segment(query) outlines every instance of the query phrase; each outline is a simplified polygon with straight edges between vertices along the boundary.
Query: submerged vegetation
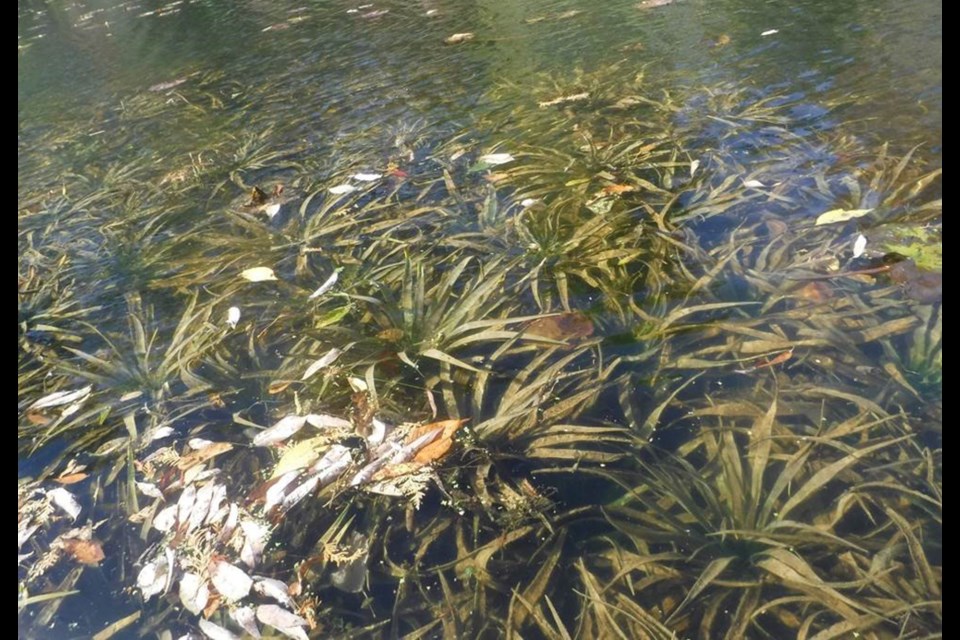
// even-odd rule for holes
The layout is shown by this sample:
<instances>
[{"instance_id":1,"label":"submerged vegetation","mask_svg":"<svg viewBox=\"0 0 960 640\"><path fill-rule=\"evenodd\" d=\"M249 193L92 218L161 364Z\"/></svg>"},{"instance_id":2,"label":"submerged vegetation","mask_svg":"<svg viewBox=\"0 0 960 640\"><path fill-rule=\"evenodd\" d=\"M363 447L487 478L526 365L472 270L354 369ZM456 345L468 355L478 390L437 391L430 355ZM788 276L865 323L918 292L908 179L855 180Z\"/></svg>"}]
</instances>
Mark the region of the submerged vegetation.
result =
<instances>
[{"instance_id":1,"label":"submerged vegetation","mask_svg":"<svg viewBox=\"0 0 960 640\"><path fill-rule=\"evenodd\" d=\"M490 105L457 131L416 119L345 132L321 156L304 152L303 136L257 119L255 105L272 98L272 86L245 87L215 74L197 73L124 99L109 133L91 139L85 122L38 134L18 195L19 623L23 637L43 637L56 617L88 626L164 639L198 631L214 639L273 632L292 637L768 638L937 637L942 630L942 446L941 171L930 167L922 148L895 150L844 124L845 102L820 105L806 118L796 99L731 82L678 89L623 61L600 70L540 75L523 86L503 82L482 99ZM156 146L123 164L100 162L107 148L131 144L131 123ZM68 610L73 599L108 589L110 620ZM164 151L160 121L174 112L183 131L176 153Z\"/></svg>"}]
</instances>

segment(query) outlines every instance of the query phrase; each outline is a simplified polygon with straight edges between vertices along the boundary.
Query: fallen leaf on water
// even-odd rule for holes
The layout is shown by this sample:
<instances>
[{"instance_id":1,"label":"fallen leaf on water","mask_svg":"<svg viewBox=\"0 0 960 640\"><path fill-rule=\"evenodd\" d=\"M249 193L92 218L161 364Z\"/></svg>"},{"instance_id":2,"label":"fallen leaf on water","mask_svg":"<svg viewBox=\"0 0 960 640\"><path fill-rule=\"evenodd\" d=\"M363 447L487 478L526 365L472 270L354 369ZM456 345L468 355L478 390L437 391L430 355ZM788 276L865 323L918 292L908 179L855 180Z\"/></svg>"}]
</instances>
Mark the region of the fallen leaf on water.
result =
<instances>
[{"instance_id":1,"label":"fallen leaf on water","mask_svg":"<svg viewBox=\"0 0 960 640\"><path fill-rule=\"evenodd\" d=\"M241 313L239 308L235 306L228 308L226 323L231 329L236 328L241 316Z\"/></svg>"},{"instance_id":2,"label":"fallen leaf on water","mask_svg":"<svg viewBox=\"0 0 960 640\"><path fill-rule=\"evenodd\" d=\"M271 529L266 525L260 522L253 520L246 519L239 522L244 535L244 543L240 553L241 560L249 567L252 568L258 564L262 555L269 537Z\"/></svg>"},{"instance_id":3,"label":"fallen leaf on water","mask_svg":"<svg viewBox=\"0 0 960 640\"><path fill-rule=\"evenodd\" d=\"M205 579L194 573L186 572L180 579L178 591L179 598L184 607L194 615L199 615L205 608L209 599L209 590Z\"/></svg>"},{"instance_id":4,"label":"fallen leaf on water","mask_svg":"<svg viewBox=\"0 0 960 640\"><path fill-rule=\"evenodd\" d=\"M696 172L700 165L700 160L694 160L690 162L690 176L692 177Z\"/></svg>"},{"instance_id":5,"label":"fallen leaf on water","mask_svg":"<svg viewBox=\"0 0 960 640\"><path fill-rule=\"evenodd\" d=\"M307 298L311 300L321 296L329 291L333 288L339 278L339 274L342 270L342 268L336 268L333 272L323 284L311 294Z\"/></svg>"},{"instance_id":6,"label":"fallen leaf on water","mask_svg":"<svg viewBox=\"0 0 960 640\"><path fill-rule=\"evenodd\" d=\"M92 390L92 386L88 386L74 391L60 391L49 394L41 398L32 404L29 409L34 410L51 408L68 404L83 399L90 394Z\"/></svg>"},{"instance_id":7,"label":"fallen leaf on water","mask_svg":"<svg viewBox=\"0 0 960 640\"><path fill-rule=\"evenodd\" d=\"M453 437L457 431L468 420L462 419L451 419L424 425L416 429L408 435L407 444L411 443L418 437L438 427L443 427L443 431L438 438L421 448L413 457L414 462L428 464L438 460L448 453L453 444Z\"/></svg>"},{"instance_id":8,"label":"fallen leaf on water","mask_svg":"<svg viewBox=\"0 0 960 640\"><path fill-rule=\"evenodd\" d=\"M854 242L853 249L853 257L858 258L863 255L866 248L867 243L867 239L865 235L859 234Z\"/></svg>"},{"instance_id":9,"label":"fallen leaf on water","mask_svg":"<svg viewBox=\"0 0 960 640\"><path fill-rule=\"evenodd\" d=\"M259 433L254 437L253 442L254 446L269 446L284 441L299 431L306 423L306 418L301 416L291 415L283 418L272 426Z\"/></svg>"},{"instance_id":10,"label":"fallen leaf on water","mask_svg":"<svg viewBox=\"0 0 960 640\"><path fill-rule=\"evenodd\" d=\"M212 584L227 601L237 601L247 596L254 581L240 568L223 560L212 562L208 568Z\"/></svg>"},{"instance_id":11,"label":"fallen leaf on water","mask_svg":"<svg viewBox=\"0 0 960 640\"><path fill-rule=\"evenodd\" d=\"M624 184L610 184L601 189L601 194L609 195L620 194L635 191L636 187L632 185Z\"/></svg>"},{"instance_id":12,"label":"fallen leaf on water","mask_svg":"<svg viewBox=\"0 0 960 640\"><path fill-rule=\"evenodd\" d=\"M282 207L281 203L271 203L263 206L260 210L271 220L281 211Z\"/></svg>"},{"instance_id":13,"label":"fallen leaf on water","mask_svg":"<svg viewBox=\"0 0 960 640\"><path fill-rule=\"evenodd\" d=\"M290 380L284 381L276 381L269 384L267 390L268 394L273 395L279 394L286 390L289 386L296 381Z\"/></svg>"},{"instance_id":14,"label":"fallen leaf on water","mask_svg":"<svg viewBox=\"0 0 960 640\"><path fill-rule=\"evenodd\" d=\"M305 418L306 422L316 429L343 428L351 429L352 423L348 420L331 415L321 414L308 414Z\"/></svg>"},{"instance_id":15,"label":"fallen leaf on water","mask_svg":"<svg viewBox=\"0 0 960 640\"><path fill-rule=\"evenodd\" d=\"M241 637L224 628L208 620L200 619L198 623L201 631L209 638L212 640L240 640Z\"/></svg>"},{"instance_id":16,"label":"fallen leaf on water","mask_svg":"<svg viewBox=\"0 0 960 640\"><path fill-rule=\"evenodd\" d=\"M799 296L804 299L813 303L818 304L822 303L833 297L833 291L827 283L818 281L812 281L801 287L798 291Z\"/></svg>"},{"instance_id":17,"label":"fallen leaf on water","mask_svg":"<svg viewBox=\"0 0 960 640\"><path fill-rule=\"evenodd\" d=\"M491 166L495 166L511 162L516 158L508 153L492 153L483 155L478 158L478 162Z\"/></svg>"},{"instance_id":18,"label":"fallen leaf on water","mask_svg":"<svg viewBox=\"0 0 960 640\"><path fill-rule=\"evenodd\" d=\"M66 552L76 561L86 565L97 566L105 557L101 544L97 540L70 539L62 540L63 546Z\"/></svg>"},{"instance_id":19,"label":"fallen leaf on water","mask_svg":"<svg viewBox=\"0 0 960 640\"><path fill-rule=\"evenodd\" d=\"M399 328L389 328L379 332L376 337L380 340L391 343L395 343L400 341L404 338L405 334L404 330Z\"/></svg>"},{"instance_id":20,"label":"fallen leaf on water","mask_svg":"<svg viewBox=\"0 0 960 640\"><path fill-rule=\"evenodd\" d=\"M64 488L56 488L47 491L46 494L53 504L69 515L75 521L81 512L81 507L75 496Z\"/></svg>"},{"instance_id":21,"label":"fallen leaf on water","mask_svg":"<svg viewBox=\"0 0 960 640\"><path fill-rule=\"evenodd\" d=\"M273 281L278 279L272 269L268 267L252 267L241 272L241 277L251 282Z\"/></svg>"},{"instance_id":22,"label":"fallen leaf on water","mask_svg":"<svg viewBox=\"0 0 960 640\"><path fill-rule=\"evenodd\" d=\"M793 350L792 348L767 359L763 359L757 362L747 369L739 369L735 372L743 374L766 368L772 367L786 362L792 358L793 354Z\"/></svg>"},{"instance_id":23,"label":"fallen leaf on water","mask_svg":"<svg viewBox=\"0 0 960 640\"><path fill-rule=\"evenodd\" d=\"M871 207L870 209L834 209L820 214L816 220L815 225L821 225L844 222L864 216L873 211Z\"/></svg>"},{"instance_id":24,"label":"fallen leaf on water","mask_svg":"<svg viewBox=\"0 0 960 640\"><path fill-rule=\"evenodd\" d=\"M371 182L379 180L383 177L382 174L374 173L368 173L360 172L349 176L354 180L362 182Z\"/></svg>"},{"instance_id":25,"label":"fallen leaf on water","mask_svg":"<svg viewBox=\"0 0 960 640\"><path fill-rule=\"evenodd\" d=\"M236 623L254 638L262 638L261 633L256 623L256 616L253 607L248 606L234 608L229 613Z\"/></svg>"},{"instance_id":26,"label":"fallen leaf on water","mask_svg":"<svg viewBox=\"0 0 960 640\"><path fill-rule=\"evenodd\" d=\"M307 640L307 636L303 628L307 625L306 619L287 610L277 605L270 604L258 606L256 614L259 621L264 624L274 628L286 635L297 640Z\"/></svg>"},{"instance_id":27,"label":"fallen leaf on water","mask_svg":"<svg viewBox=\"0 0 960 640\"><path fill-rule=\"evenodd\" d=\"M549 339L566 342L582 340L591 336L595 330L591 319L581 312L569 312L533 320L526 328L527 333Z\"/></svg>"},{"instance_id":28,"label":"fallen leaf on water","mask_svg":"<svg viewBox=\"0 0 960 640\"><path fill-rule=\"evenodd\" d=\"M475 34L471 32L464 32L462 33L456 33L444 39L444 44L457 44L466 42L475 39Z\"/></svg>"},{"instance_id":29,"label":"fallen leaf on water","mask_svg":"<svg viewBox=\"0 0 960 640\"><path fill-rule=\"evenodd\" d=\"M182 457L177 463L177 468L183 471L197 465L205 462L220 454L224 453L233 449L233 445L225 442L217 442Z\"/></svg>"},{"instance_id":30,"label":"fallen leaf on water","mask_svg":"<svg viewBox=\"0 0 960 640\"><path fill-rule=\"evenodd\" d=\"M753 179L751 180L744 181L743 185L748 188L753 188L757 189L762 188L766 186L765 184L758 180Z\"/></svg>"},{"instance_id":31,"label":"fallen leaf on water","mask_svg":"<svg viewBox=\"0 0 960 640\"><path fill-rule=\"evenodd\" d=\"M326 354L314 362L307 368L302 377L301 380L306 381L316 373L334 363L343 352L339 349L335 347L329 350Z\"/></svg>"},{"instance_id":32,"label":"fallen leaf on water","mask_svg":"<svg viewBox=\"0 0 960 640\"><path fill-rule=\"evenodd\" d=\"M54 481L60 484L65 485L69 485L74 484L83 480L87 478L89 474L82 472L78 472L60 476L54 479Z\"/></svg>"},{"instance_id":33,"label":"fallen leaf on water","mask_svg":"<svg viewBox=\"0 0 960 640\"><path fill-rule=\"evenodd\" d=\"M329 188L328 191L332 194L337 195L341 195L350 193L357 190L357 187L346 183L338 185Z\"/></svg>"}]
</instances>

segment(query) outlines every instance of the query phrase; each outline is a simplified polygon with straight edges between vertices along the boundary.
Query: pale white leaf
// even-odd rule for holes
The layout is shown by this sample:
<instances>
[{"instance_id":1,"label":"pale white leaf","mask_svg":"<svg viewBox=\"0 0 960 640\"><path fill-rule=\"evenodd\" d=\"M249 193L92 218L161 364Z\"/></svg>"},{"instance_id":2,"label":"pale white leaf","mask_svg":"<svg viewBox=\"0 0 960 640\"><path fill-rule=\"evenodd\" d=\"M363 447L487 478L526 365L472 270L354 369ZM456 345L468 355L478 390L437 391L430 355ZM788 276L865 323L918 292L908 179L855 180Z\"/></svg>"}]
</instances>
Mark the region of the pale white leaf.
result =
<instances>
[{"instance_id":1,"label":"pale white leaf","mask_svg":"<svg viewBox=\"0 0 960 640\"><path fill-rule=\"evenodd\" d=\"M191 513L196 499L196 486L190 483L182 492L177 503L178 508L177 515L177 521L181 524L188 522Z\"/></svg>"},{"instance_id":2,"label":"pale white leaf","mask_svg":"<svg viewBox=\"0 0 960 640\"><path fill-rule=\"evenodd\" d=\"M240 320L241 314L239 307L233 306L228 309L226 323L231 328L236 328Z\"/></svg>"},{"instance_id":3,"label":"pale white leaf","mask_svg":"<svg viewBox=\"0 0 960 640\"><path fill-rule=\"evenodd\" d=\"M867 245L867 239L865 235L859 234L854 243L853 250L853 257L858 258L863 255Z\"/></svg>"},{"instance_id":4,"label":"pale white leaf","mask_svg":"<svg viewBox=\"0 0 960 640\"><path fill-rule=\"evenodd\" d=\"M528 208L537 204L539 200L532 198L526 198L520 201L520 205L524 208Z\"/></svg>"},{"instance_id":5,"label":"pale white leaf","mask_svg":"<svg viewBox=\"0 0 960 640\"><path fill-rule=\"evenodd\" d=\"M256 616L255 611L252 606L236 607L229 613L234 621L242 628L254 638L261 638L261 634L259 628L256 623Z\"/></svg>"},{"instance_id":6,"label":"pale white leaf","mask_svg":"<svg viewBox=\"0 0 960 640\"><path fill-rule=\"evenodd\" d=\"M388 425L384 422L375 417L371 420L371 432L367 438L367 441L370 446L376 446L381 444L386 437Z\"/></svg>"},{"instance_id":7,"label":"pale white leaf","mask_svg":"<svg viewBox=\"0 0 960 640\"><path fill-rule=\"evenodd\" d=\"M237 525L239 514L239 506L235 503L231 503L226 521L224 524L218 537L221 542L225 542L229 541Z\"/></svg>"},{"instance_id":8,"label":"pale white leaf","mask_svg":"<svg viewBox=\"0 0 960 640\"><path fill-rule=\"evenodd\" d=\"M335 428L352 428L352 423L345 419L334 416L322 414L307 414L306 419L307 423L313 427L318 429Z\"/></svg>"},{"instance_id":9,"label":"pale white leaf","mask_svg":"<svg viewBox=\"0 0 960 640\"><path fill-rule=\"evenodd\" d=\"M153 596L163 592L165 588L169 571L169 567L165 559L158 559L145 565L138 574L137 579L137 586L141 591L144 600L148 600Z\"/></svg>"},{"instance_id":10,"label":"pale white leaf","mask_svg":"<svg viewBox=\"0 0 960 640\"><path fill-rule=\"evenodd\" d=\"M81 506L74 495L62 487L58 487L47 491L46 495L53 503L57 507L63 511L75 521L81 512Z\"/></svg>"},{"instance_id":11,"label":"pale white leaf","mask_svg":"<svg viewBox=\"0 0 960 640\"><path fill-rule=\"evenodd\" d=\"M226 497L226 486L219 484L215 484L208 514L203 524L210 525L216 523L226 515L225 510L221 508L222 504Z\"/></svg>"},{"instance_id":12,"label":"pale white leaf","mask_svg":"<svg viewBox=\"0 0 960 640\"><path fill-rule=\"evenodd\" d=\"M254 437L253 442L254 446L269 446L284 441L299 431L306 423L306 418L294 415L290 415L283 418L272 426L259 433Z\"/></svg>"},{"instance_id":13,"label":"pale white leaf","mask_svg":"<svg viewBox=\"0 0 960 640\"><path fill-rule=\"evenodd\" d=\"M700 165L700 161L698 160L693 160L690 164L690 173L691 177L695 174Z\"/></svg>"},{"instance_id":14,"label":"pale white leaf","mask_svg":"<svg viewBox=\"0 0 960 640\"><path fill-rule=\"evenodd\" d=\"M171 504L160 511L155 515L152 523L152 527L163 533L169 532L174 526L177 520L177 514L178 508L176 504Z\"/></svg>"},{"instance_id":15,"label":"pale white leaf","mask_svg":"<svg viewBox=\"0 0 960 640\"><path fill-rule=\"evenodd\" d=\"M342 445L337 444L330 447L326 454L310 468L309 472L319 474L319 482L320 486L325 486L346 470L352 463L352 454L350 449Z\"/></svg>"},{"instance_id":16,"label":"pale white leaf","mask_svg":"<svg viewBox=\"0 0 960 640\"><path fill-rule=\"evenodd\" d=\"M308 299L314 299L321 296L331 290L338 280L341 269L337 268L320 287L308 296Z\"/></svg>"},{"instance_id":17,"label":"pale white leaf","mask_svg":"<svg viewBox=\"0 0 960 640\"><path fill-rule=\"evenodd\" d=\"M762 31L760 35L764 37L772 35L779 33L779 30L775 29L768 29L770 30Z\"/></svg>"},{"instance_id":18,"label":"pale white leaf","mask_svg":"<svg viewBox=\"0 0 960 640\"><path fill-rule=\"evenodd\" d=\"M350 376L352 377L348 377L348 382L355 393L368 392L368 386L366 382L361 378L354 376Z\"/></svg>"},{"instance_id":19,"label":"pale white leaf","mask_svg":"<svg viewBox=\"0 0 960 640\"><path fill-rule=\"evenodd\" d=\"M241 272L241 277L251 282L271 281L278 280L273 270L268 267L252 267Z\"/></svg>"},{"instance_id":20,"label":"pale white leaf","mask_svg":"<svg viewBox=\"0 0 960 640\"><path fill-rule=\"evenodd\" d=\"M230 602L238 601L247 596L253 584L252 579L240 568L225 561L217 561L211 565L209 571L212 584L225 599Z\"/></svg>"},{"instance_id":21,"label":"pale white leaf","mask_svg":"<svg viewBox=\"0 0 960 640\"><path fill-rule=\"evenodd\" d=\"M382 178L382 174L374 173L369 173L359 172L351 176L352 179L363 182L371 182L379 180Z\"/></svg>"},{"instance_id":22,"label":"pale white leaf","mask_svg":"<svg viewBox=\"0 0 960 640\"><path fill-rule=\"evenodd\" d=\"M479 161L487 165L494 166L511 162L516 158L508 153L493 153L491 154L486 154L479 157Z\"/></svg>"},{"instance_id":23,"label":"pale white leaf","mask_svg":"<svg viewBox=\"0 0 960 640\"><path fill-rule=\"evenodd\" d=\"M286 473L277 478L266 491L264 500L264 511L269 512L283 501L286 491L289 486L300 474L300 470L294 470Z\"/></svg>"},{"instance_id":24,"label":"pale white leaf","mask_svg":"<svg viewBox=\"0 0 960 640\"><path fill-rule=\"evenodd\" d=\"M23 528L18 528L18 551L22 548L23 544L25 544L39 528L39 524Z\"/></svg>"},{"instance_id":25,"label":"pale white leaf","mask_svg":"<svg viewBox=\"0 0 960 640\"><path fill-rule=\"evenodd\" d=\"M292 608L294 605L287 586L284 582L275 579L262 577L257 576L253 588L255 592L265 597L273 599L285 606Z\"/></svg>"},{"instance_id":26,"label":"pale white leaf","mask_svg":"<svg viewBox=\"0 0 960 640\"><path fill-rule=\"evenodd\" d=\"M169 437L175 433L174 428L169 426L162 426L152 430L144 434L144 438L147 442L151 442L168 437Z\"/></svg>"},{"instance_id":27,"label":"pale white leaf","mask_svg":"<svg viewBox=\"0 0 960 640\"><path fill-rule=\"evenodd\" d=\"M163 495L159 488L154 484L146 482L136 482L137 488L145 495L149 497L162 499Z\"/></svg>"},{"instance_id":28,"label":"pale white leaf","mask_svg":"<svg viewBox=\"0 0 960 640\"><path fill-rule=\"evenodd\" d=\"M280 211L282 207L281 203L273 203L265 205L260 209L269 219L273 219Z\"/></svg>"},{"instance_id":29,"label":"pale white leaf","mask_svg":"<svg viewBox=\"0 0 960 640\"><path fill-rule=\"evenodd\" d=\"M74 391L61 391L52 393L44 396L32 404L29 408L34 410L50 408L65 405L82 399L89 395L92 391L92 386L88 386Z\"/></svg>"},{"instance_id":30,"label":"pale white leaf","mask_svg":"<svg viewBox=\"0 0 960 640\"><path fill-rule=\"evenodd\" d=\"M186 572L180 579L178 591L179 598L183 606L190 612L195 615L199 615L207 605L209 598L209 589L205 579L194 573Z\"/></svg>"},{"instance_id":31,"label":"pale white leaf","mask_svg":"<svg viewBox=\"0 0 960 640\"><path fill-rule=\"evenodd\" d=\"M270 527L253 520L245 519L240 521L240 526L244 536L244 543L240 553L241 560L249 567L252 568L258 564L270 535Z\"/></svg>"},{"instance_id":32,"label":"pale white leaf","mask_svg":"<svg viewBox=\"0 0 960 640\"><path fill-rule=\"evenodd\" d=\"M350 193L357 190L357 187L347 183L337 185L329 188L328 191L332 194L337 195L341 195L345 194Z\"/></svg>"},{"instance_id":33,"label":"pale white leaf","mask_svg":"<svg viewBox=\"0 0 960 640\"><path fill-rule=\"evenodd\" d=\"M196 494L196 500L189 517L187 528L188 532L193 531L200 527L204 522L209 513L215 489L214 485L211 483L205 485L198 490Z\"/></svg>"},{"instance_id":34,"label":"pale white leaf","mask_svg":"<svg viewBox=\"0 0 960 640\"><path fill-rule=\"evenodd\" d=\"M334 363L342 353L340 349L333 347L323 356L311 364L304 373L301 379L305 382L316 373Z\"/></svg>"},{"instance_id":35,"label":"pale white leaf","mask_svg":"<svg viewBox=\"0 0 960 640\"><path fill-rule=\"evenodd\" d=\"M864 216L873 211L872 207L867 209L834 209L823 213L819 215L815 223L817 225L821 225L844 222Z\"/></svg>"},{"instance_id":36,"label":"pale white leaf","mask_svg":"<svg viewBox=\"0 0 960 640\"><path fill-rule=\"evenodd\" d=\"M743 184L745 187L758 189L767 186L759 180L751 179L753 180L746 180Z\"/></svg>"},{"instance_id":37,"label":"pale white leaf","mask_svg":"<svg viewBox=\"0 0 960 640\"><path fill-rule=\"evenodd\" d=\"M207 447L215 443L214 442L203 438L195 437L191 438L187 441L187 445L194 450L199 450Z\"/></svg>"},{"instance_id":38,"label":"pale white leaf","mask_svg":"<svg viewBox=\"0 0 960 640\"><path fill-rule=\"evenodd\" d=\"M198 624L201 630L206 636L212 640L240 640L240 636L237 635L221 626L209 621L205 619L200 619Z\"/></svg>"},{"instance_id":39,"label":"pale white leaf","mask_svg":"<svg viewBox=\"0 0 960 640\"><path fill-rule=\"evenodd\" d=\"M307 637L303 629L307 625L307 621L303 618L277 605L271 604L257 606L257 619L262 623L276 629L285 635L294 638L305 640Z\"/></svg>"},{"instance_id":40,"label":"pale white leaf","mask_svg":"<svg viewBox=\"0 0 960 640\"><path fill-rule=\"evenodd\" d=\"M312 493L318 485L319 481L319 474L314 474L304 479L306 480L293 489L284 496L280 506L282 512L288 511Z\"/></svg>"}]
</instances>

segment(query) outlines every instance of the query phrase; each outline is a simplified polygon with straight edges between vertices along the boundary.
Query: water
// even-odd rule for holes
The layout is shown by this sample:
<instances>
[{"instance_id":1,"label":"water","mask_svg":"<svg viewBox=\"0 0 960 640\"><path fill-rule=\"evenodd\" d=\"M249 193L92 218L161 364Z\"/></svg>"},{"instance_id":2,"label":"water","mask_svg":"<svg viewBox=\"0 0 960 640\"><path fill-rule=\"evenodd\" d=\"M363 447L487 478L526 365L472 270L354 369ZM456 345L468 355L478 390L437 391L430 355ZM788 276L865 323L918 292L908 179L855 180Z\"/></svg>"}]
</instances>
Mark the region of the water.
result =
<instances>
[{"instance_id":1,"label":"water","mask_svg":"<svg viewBox=\"0 0 960 640\"><path fill-rule=\"evenodd\" d=\"M197 617L134 596L137 572L166 543L204 559L184 568L206 576L209 547L127 525L135 479L169 483L132 462L195 435L236 445L209 465L226 465L238 502L271 474L276 458L250 444L249 423L268 425L294 410L345 416L362 432L343 440L361 463L367 401L390 421L470 418L453 453L439 453L443 491L426 487L421 511L342 486L325 488L322 507L300 505L277 530L266 572L290 583L296 561L323 558L310 576L319 634L496 637L513 626L534 637L573 636L660 634L637 620L647 615L686 638L793 634L811 610L818 630L846 621L873 638L939 628L941 357L942 10L935 2L771 2L678 0L663 7L637 8L634 2L542 2L225 3L177 1L18 4L19 478L39 478L47 491L74 459L88 476L71 486L85 509L77 524L108 519L95 534L108 556L68 585L70 558L30 581L27 593L79 589L43 622L42 603L23 607L18 623L22 637L87 637L128 614L143 613L116 637L195 629ZM337 585L328 562L340 538L368 547L366 598ZM89 385L95 390L73 416L29 408L42 395ZM68 526L61 516L28 543L36 561ZM305 367L335 347L344 351L335 366L300 382ZM778 604L744 622L753 608L799 592L812 599L810 609ZM846 224L811 224L832 208L864 212ZM239 273L257 265L272 268L278 281L246 283ZM468 560L506 538L488 566ZM306 298L338 268L332 293ZM173 440L145 441L143 433L169 426ZM834 463L838 475L816 487L816 471ZM280 210L267 220L253 186ZM844 455L866 448L865 461L840 466ZM515 156L501 166L482 160L492 151ZM820 581L799 591L790 570ZM235 331L224 324L230 305L242 312ZM366 401L349 376L376 385ZM860 233L869 241L863 257L850 253ZM357 191L335 198L328 189L346 183ZM370 183L349 177L360 172L380 175ZM777 520L784 510L806 530ZM892 267L891 252L915 261ZM760 418L773 405L774 427Z\"/></svg>"}]
</instances>

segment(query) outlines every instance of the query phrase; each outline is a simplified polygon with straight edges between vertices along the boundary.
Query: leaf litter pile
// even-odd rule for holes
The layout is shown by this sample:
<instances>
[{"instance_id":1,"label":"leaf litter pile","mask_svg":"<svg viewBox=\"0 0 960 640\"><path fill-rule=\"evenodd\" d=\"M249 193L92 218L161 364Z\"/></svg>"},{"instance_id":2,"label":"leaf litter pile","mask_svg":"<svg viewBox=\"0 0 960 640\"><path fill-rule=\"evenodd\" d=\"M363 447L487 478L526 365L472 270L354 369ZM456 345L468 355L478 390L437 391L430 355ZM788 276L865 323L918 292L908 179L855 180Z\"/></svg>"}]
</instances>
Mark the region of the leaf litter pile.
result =
<instances>
[{"instance_id":1,"label":"leaf litter pile","mask_svg":"<svg viewBox=\"0 0 960 640\"><path fill-rule=\"evenodd\" d=\"M307 157L285 133L253 121L245 132L177 158L140 157L129 164L98 165L83 133L43 142L91 159L86 176L66 172L52 160L19 195L19 454L43 463L18 483L18 605L21 636L42 638L86 591L110 584L114 619L97 637L133 632L142 637L537 637L552 638L935 637L942 625L942 447L941 171L926 166L922 148L897 151L837 126L799 137L785 103L735 85L669 92L637 74L614 68L500 85L485 99L518 107L480 112L463 132L434 131L423 121L392 128L389 152L360 154L362 131L331 164ZM229 102L254 101L270 87L239 89L216 74L199 74L175 87L186 103L181 127L201 127ZM174 109L160 88L131 98L122 117L148 121ZM447 37L450 52L468 50L473 33ZM574 19L551 14L528 24ZM737 149L754 144L749 163Z\"/></svg>"}]
</instances>

